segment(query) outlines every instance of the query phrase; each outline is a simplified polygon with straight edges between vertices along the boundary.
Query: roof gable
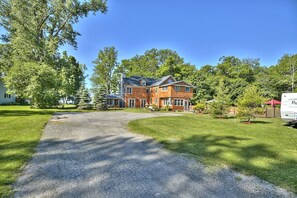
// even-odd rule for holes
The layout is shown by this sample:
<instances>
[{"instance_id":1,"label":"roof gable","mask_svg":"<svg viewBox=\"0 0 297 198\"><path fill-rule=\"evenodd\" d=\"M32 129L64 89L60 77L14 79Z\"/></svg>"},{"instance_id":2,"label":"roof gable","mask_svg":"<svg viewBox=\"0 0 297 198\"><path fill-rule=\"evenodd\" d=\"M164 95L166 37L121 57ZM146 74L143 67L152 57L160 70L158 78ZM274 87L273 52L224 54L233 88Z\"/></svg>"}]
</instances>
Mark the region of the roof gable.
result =
<instances>
[{"instance_id":1,"label":"roof gable","mask_svg":"<svg viewBox=\"0 0 297 198\"><path fill-rule=\"evenodd\" d=\"M150 86L159 86L164 84L173 83L171 82L176 82L176 80L172 77L174 76L168 75L170 76L165 76L159 79L154 83Z\"/></svg>"}]
</instances>

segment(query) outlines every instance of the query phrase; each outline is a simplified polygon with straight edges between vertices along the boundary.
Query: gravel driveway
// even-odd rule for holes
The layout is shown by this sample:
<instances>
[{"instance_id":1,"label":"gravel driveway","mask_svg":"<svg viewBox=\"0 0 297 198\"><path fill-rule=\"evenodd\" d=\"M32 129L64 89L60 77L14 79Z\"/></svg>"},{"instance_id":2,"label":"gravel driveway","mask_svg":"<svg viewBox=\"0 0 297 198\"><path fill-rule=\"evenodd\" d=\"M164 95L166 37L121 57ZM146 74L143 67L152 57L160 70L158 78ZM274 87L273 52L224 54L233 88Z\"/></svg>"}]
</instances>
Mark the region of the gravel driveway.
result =
<instances>
[{"instance_id":1,"label":"gravel driveway","mask_svg":"<svg viewBox=\"0 0 297 198\"><path fill-rule=\"evenodd\" d=\"M144 114L120 112L94 112L92 113L67 113L54 116L46 127L36 153L14 185L14 197L106 197L110 198L117 197L139 198L152 197L254 197L294 197L294 195L254 177L245 176L226 169L212 170L184 156L165 151L161 146L149 138L127 132L126 126L129 120L165 115L161 113L150 113ZM165 116L176 115L172 113Z\"/></svg>"}]
</instances>

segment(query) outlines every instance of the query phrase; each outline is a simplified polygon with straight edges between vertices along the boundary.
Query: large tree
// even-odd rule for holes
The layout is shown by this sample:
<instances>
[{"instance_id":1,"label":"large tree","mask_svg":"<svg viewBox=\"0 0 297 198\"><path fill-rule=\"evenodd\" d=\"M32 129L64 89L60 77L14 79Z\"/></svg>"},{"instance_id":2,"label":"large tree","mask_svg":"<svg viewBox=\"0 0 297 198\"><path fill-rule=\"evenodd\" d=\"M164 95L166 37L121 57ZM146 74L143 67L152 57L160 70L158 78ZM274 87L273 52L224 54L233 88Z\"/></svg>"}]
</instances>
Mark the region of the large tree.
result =
<instances>
[{"instance_id":1,"label":"large tree","mask_svg":"<svg viewBox=\"0 0 297 198\"><path fill-rule=\"evenodd\" d=\"M64 44L69 44L76 47L76 37L80 33L74 30L73 25L78 22L79 19L87 16L89 12L95 13L99 11L103 13L107 12L106 1L104 0L96 0L84 1L74 0L70 1L52 0L25 0L2 0L0 4L0 25L7 30L7 35L1 38L5 41L12 43L13 55L14 59L22 61L50 61L57 51L58 47Z\"/></svg>"},{"instance_id":2,"label":"large tree","mask_svg":"<svg viewBox=\"0 0 297 198\"><path fill-rule=\"evenodd\" d=\"M73 25L79 21L79 19L87 16L91 12L95 13L99 11L105 13L107 9L105 0L92 0L86 1L74 0L70 1L52 0L25 0L0 0L0 25L7 31L6 35L2 35L2 39L6 44L0 48L0 66L1 72L7 72L5 82L10 92L19 96L28 97L37 104L39 101L32 98L33 96L24 91L29 87L34 93L38 91L38 86L32 86L31 79L43 80L43 73L35 72L36 64L45 69L46 66L49 72L50 70L52 75L48 75L45 82L40 81L40 83L50 82L50 76L52 82L65 80L67 71L67 66L62 70L59 64L60 57L58 53L58 48L64 44L68 44L77 47L76 38L80 33L74 30ZM60 92L59 87L63 85L67 93L62 95L69 94L68 84L70 83L65 81L55 87L55 95L58 96ZM3 63L8 65L9 69L8 71L3 67ZM44 98L44 101L48 101L52 98L46 94L49 98ZM26 70L31 71L25 75ZM24 80L19 80L20 76ZM9 59L13 60L10 63ZM20 89L21 86L25 89ZM49 105L53 103L49 102Z\"/></svg>"},{"instance_id":3,"label":"large tree","mask_svg":"<svg viewBox=\"0 0 297 198\"><path fill-rule=\"evenodd\" d=\"M95 65L91 79L92 82L94 87L105 87L107 92L107 94L117 91L118 86L117 79L117 75L115 75L114 71L118 65L117 61L117 57L118 53L115 47L105 47L104 49L99 51L98 56L93 62Z\"/></svg>"}]
</instances>

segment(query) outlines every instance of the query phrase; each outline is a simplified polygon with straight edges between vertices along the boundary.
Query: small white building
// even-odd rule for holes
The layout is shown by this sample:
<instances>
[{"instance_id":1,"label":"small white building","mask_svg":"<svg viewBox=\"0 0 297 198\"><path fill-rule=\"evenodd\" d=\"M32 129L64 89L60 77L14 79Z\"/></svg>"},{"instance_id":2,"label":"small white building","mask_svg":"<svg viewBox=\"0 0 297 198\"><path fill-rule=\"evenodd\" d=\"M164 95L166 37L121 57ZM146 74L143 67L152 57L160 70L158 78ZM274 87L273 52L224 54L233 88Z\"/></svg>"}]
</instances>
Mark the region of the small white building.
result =
<instances>
[{"instance_id":1,"label":"small white building","mask_svg":"<svg viewBox=\"0 0 297 198\"><path fill-rule=\"evenodd\" d=\"M11 104L16 102L16 97L12 95L7 93L7 89L6 89L4 84L2 80L1 79L0 77L0 104Z\"/></svg>"}]
</instances>

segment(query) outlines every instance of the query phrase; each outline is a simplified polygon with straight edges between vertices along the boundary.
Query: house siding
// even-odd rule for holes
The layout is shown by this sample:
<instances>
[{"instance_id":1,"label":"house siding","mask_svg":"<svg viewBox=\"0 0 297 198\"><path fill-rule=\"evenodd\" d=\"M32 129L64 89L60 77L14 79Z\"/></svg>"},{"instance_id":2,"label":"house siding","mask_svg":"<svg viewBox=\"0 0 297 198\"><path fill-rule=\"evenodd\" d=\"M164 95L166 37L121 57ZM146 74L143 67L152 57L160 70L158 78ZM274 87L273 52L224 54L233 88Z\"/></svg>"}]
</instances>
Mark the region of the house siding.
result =
<instances>
[{"instance_id":1,"label":"house siding","mask_svg":"<svg viewBox=\"0 0 297 198\"><path fill-rule=\"evenodd\" d=\"M0 104L6 104L15 103L16 101L16 97L12 95L10 95L10 98L8 97L5 98L5 93L6 95L7 89L5 87L4 82L3 84L2 80L0 80Z\"/></svg>"},{"instance_id":2,"label":"house siding","mask_svg":"<svg viewBox=\"0 0 297 198\"><path fill-rule=\"evenodd\" d=\"M149 101L149 94L146 93L147 86L140 87L132 86L126 86L125 89L124 99L125 101L125 106L126 108L129 107L129 99L135 99L135 106L136 108L140 108L141 106L141 99L146 99L146 102L148 105ZM132 94L126 93L127 87L132 87Z\"/></svg>"},{"instance_id":3,"label":"house siding","mask_svg":"<svg viewBox=\"0 0 297 198\"><path fill-rule=\"evenodd\" d=\"M194 89L193 86L186 83L182 81L178 82L171 76L160 83L154 83L155 86L148 86L150 85L143 86L139 83L134 81L134 84L138 84L140 85L127 84L123 86L124 93L123 98L125 104L124 107L129 108L129 99L135 100L135 108L141 108L141 100L145 99L148 106L153 104L160 108L167 106L164 102L164 100L170 100L172 110L179 110L184 111L184 105L178 106L174 105L174 100L179 99L185 101L189 101L193 97L193 93ZM127 93L127 87L132 87L132 93ZM180 91L175 91L175 86L180 86ZM189 87L189 91L186 93L186 87ZM162 86L163 87L167 87L167 90L163 90ZM147 89L149 89L149 93L147 93ZM167 77L163 77L163 79L165 78Z\"/></svg>"}]
</instances>

